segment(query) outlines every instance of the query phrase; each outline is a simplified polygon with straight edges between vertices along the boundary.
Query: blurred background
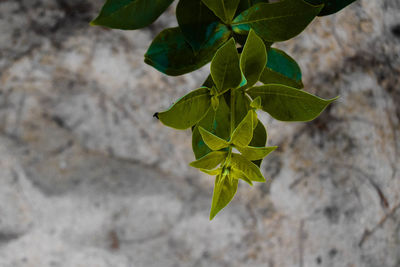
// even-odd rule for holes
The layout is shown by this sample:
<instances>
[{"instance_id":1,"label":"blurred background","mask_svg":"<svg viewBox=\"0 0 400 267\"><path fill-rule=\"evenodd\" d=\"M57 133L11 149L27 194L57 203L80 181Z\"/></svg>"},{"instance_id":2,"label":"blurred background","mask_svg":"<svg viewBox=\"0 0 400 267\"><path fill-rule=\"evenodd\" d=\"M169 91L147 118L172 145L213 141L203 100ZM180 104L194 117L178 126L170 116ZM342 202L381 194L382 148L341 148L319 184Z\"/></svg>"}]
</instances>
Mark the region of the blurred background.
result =
<instances>
[{"instance_id":1,"label":"blurred background","mask_svg":"<svg viewBox=\"0 0 400 267\"><path fill-rule=\"evenodd\" d=\"M207 75L209 66L191 74L178 77L167 77L143 63L143 56L152 39L164 28L176 25L173 6L150 27L139 31L120 31L88 26L88 22L100 11L103 0L0 0L0 267L32 266L37 267L77 266L88 267L147 267L204 266L249 267L380 266L391 267L400 265L400 0L359 0L338 14L316 19L301 36L276 46L286 51L298 61L303 71L305 89L322 97L342 96L316 120L309 123L280 123L263 114L269 135L268 145L278 145L279 149L265 159L261 169L270 182L250 187L242 183L232 203L210 223L208 219L214 178L201 174L187 165L193 159L190 132L168 129L151 116L166 108L179 97L200 85Z\"/></svg>"}]
</instances>

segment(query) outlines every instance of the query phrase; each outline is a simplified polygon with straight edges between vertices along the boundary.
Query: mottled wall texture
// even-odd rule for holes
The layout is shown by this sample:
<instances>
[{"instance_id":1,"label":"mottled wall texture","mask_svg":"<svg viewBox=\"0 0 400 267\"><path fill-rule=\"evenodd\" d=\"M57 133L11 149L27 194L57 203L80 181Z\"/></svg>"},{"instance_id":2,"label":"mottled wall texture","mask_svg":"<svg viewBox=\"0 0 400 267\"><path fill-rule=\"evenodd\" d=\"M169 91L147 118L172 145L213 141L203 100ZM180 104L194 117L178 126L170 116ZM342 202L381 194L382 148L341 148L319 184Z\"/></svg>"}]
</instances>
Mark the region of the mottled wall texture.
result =
<instances>
[{"instance_id":1,"label":"mottled wall texture","mask_svg":"<svg viewBox=\"0 0 400 267\"><path fill-rule=\"evenodd\" d=\"M240 184L239 192L231 204L210 223L208 217L214 180L187 167L192 159L190 133L175 131L165 127L152 117L153 113L169 106L175 99L198 86L207 75L208 66L193 74L177 77L166 77L143 63L143 55L152 39L162 28L175 25L173 7L152 26L140 31L120 31L88 26L88 22L100 10L103 0L0 0L0 267L171 267L175 266L238 267L396 267L400 264L400 0L359 0L341 13L315 20L305 33L291 41L277 45L297 59L303 70L305 89L322 97L342 96L318 119L309 123L280 123L265 115L261 117L268 126L270 145L279 145L279 149L267 158L261 167L271 182L250 188L245 184Z\"/></svg>"}]
</instances>

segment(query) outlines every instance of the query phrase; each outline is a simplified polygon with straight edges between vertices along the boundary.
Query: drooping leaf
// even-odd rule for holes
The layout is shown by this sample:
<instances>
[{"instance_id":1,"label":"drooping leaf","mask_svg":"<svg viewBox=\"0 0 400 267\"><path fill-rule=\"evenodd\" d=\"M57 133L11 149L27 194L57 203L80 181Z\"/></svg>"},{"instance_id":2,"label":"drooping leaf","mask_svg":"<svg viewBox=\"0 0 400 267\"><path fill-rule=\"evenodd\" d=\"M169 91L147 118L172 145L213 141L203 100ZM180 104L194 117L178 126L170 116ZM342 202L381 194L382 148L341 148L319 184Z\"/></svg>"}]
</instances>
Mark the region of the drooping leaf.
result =
<instances>
[{"instance_id":1,"label":"drooping leaf","mask_svg":"<svg viewBox=\"0 0 400 267\"><path fill-rule=\"evenodd\" d=\"M219 175L216 177L213 195L211 208L210 215L210 221L214 218L216 214L229 204L229 203L233 198L237 191L238 184L238 180L234 179L230 180L228 176Z\"/></svg>"},{"instance_id":2,"label":"drooping leaf","mask_svg":"<svg viewBox=\"0 0 400 267\"><path fill-rule=\"evenodd\" d=\"M189 93L180 99L174 104L166 111L158 113L158 117L163 124L170 127L177 129L186 129L194 125L204 117L210 108L211 102L211 97L208 88L203 87Z\"/></svg>"},{"instance_id":3,"label":"drooping leaf","mask_svg":"<svg viewBox=\"0 0 400 267\"><path fill-rule=\"evenodd\" d=\"M130 30L138 29L147 26L156 20L168 7L174 0L107 0L97 18L92 21L90 25L99 25L111 28Z\"/></svg>"},{"instance_id":4,"label":"drooping leaf","mask_svg":"<svg viewBox=\"0 0 400 267\"><path fill-rule=\"evenodd\" d=\"M229 142L211 133L200 126L199 129L199 131L201 135L203 140L210 149L215 150L219 150L225 148L229 146Z\"/></svg>"},{"instance_id":5,"label":"drooping leaf","mask_svg":"<svg viewBox=\"0 0 400 267\"><path fill-rule=\"evenodd\" d=\"M180 0L177 6L176 11L176 15L179 26L185 38L194 50L196 52L200 50L210 39L214 33L216 28L220 25L218 17L215 16L212 11L208 9L206 5L203 4L201 0Z\"/></svg>"},{"instance_id":6,"label":"drooping leaf","mask_svg":"<svg viewBox=\"0 0 400 267\"><path fill-rule=\"evenodd\" d=\"M318 15L320 16L324 16L333 14L339 11L352 3L356 1L357 0L307 0L307 2L308 2L315 5L321 4L325 4L324 8L321 11Z\"/></svg>"},{"instance_id":7,"label":"drooping leaf","mask_svg":"<svg viewBox=\"0 0 400 267\"><path fill-rule=\"evenodd\" d=\"M245 147L249 144L252 139L253 135L253 115L251 109L247 114L246 116L239 124L232 134L231 141L235 146Z\"/></svg>"},{"instance_id":8,"label":"drooping leaf","mask_svg":"<svg viewBox=\"0 0 400 267\"><path fill-rule=\"evenodd\" d=\"M218 25L210 36L210 38L196 54L190 45L186 41L180 29L181 28L171 28L163 30L153 41L150 46L145 55L145 62L165 74L175 76L184 74L195 70L207 64L212 58L220 46L228 40L230 33L225 25Z\"/></svg>"},{"instance_id":9,"label":"drooping leaf","mask_svg":"<svg viewBox=\"0 0 400 267\"><path fill-rule=\"evenodd\" d=\"M210 170L214 169L216 167L226 159L227 153L228 152L222 151L214 151L197 160L190 163L189 165L195 168Z\"/></svg>"},{"instance_id":10,"label":"drooping leaf","mask_svg":"<svg viewBox=\"0 0 400 267\"><path fill-rule=\"evenodd\" d=\"M219 105L217 111L210 109L207 114L196 126L193 131L192 136L192 148L195 155L196 159L198 159L204 156L212 151L204 142L199 131L200 126L206 130L223 139L228 140L230 136L230 111L223 97L221 96Z\"/></svg>"},{"instance_id":11,"label":"drooping leaf","mask_svg":"<svg viewBox=\"0 0 400 267\"><path fill-rule=\"evenodd\" d=\"M262 174L261 173L260 169L253 163L241 155L239 154L233 153L231 159L232 168L235 169L239 170L244 173L244 174L249 180L259 182L264 182L266 181Z\"/></svg>"},{"instance_id":12,"label":"drooping leaf","mask_svg":"<svg viewBox=\"0 0 400 267\"><path fill-rule=\"evenodd\" d=\"M239 64L239 55L238 55L234 39L232 38L218 50L212 60L211 65L211 74L214 82L219 92L222 93L229 89L235 88L239 86L242 80L242 76Z\"/></svg>"},{"instance_id":13,"label":"drooping leaf","mask_svg":"<svg viewBox=\"0 0 400 267\"><path fill-rule=\"evenodd\" d=\"M253 138L250 143L249 146L256 147L263 147L266 145L267 137L267 132L264 125L263 125L261 121L258 121L257 125L253 133ZM262 159L260 160L253 161L254 164L260 167L262 162Z\"/></svg>"},{"instance_id":14,"label":"drooping leaf","mask_svg":"<svg viewBox=\"0 0 400 267\"><path fill-rule=\"evenodd\" d=\"M211 10L213 11L215 15L219 17L224 23L229 24L232 20L234 16L240 0L202 0L205 5Z\"/></svg>"},{"instance_id":15,"label":"drooping leaf","mask_svg":"<svg viewBox=\"0 0 400 267\"><path fill-rule=\"evenodd\" d=\"M249 146L247 147L237 147L238 151L246 158L253 161L254 160L259 160L264 158L278 147L274 146L275 147L253 147Z\"/></svg>"},{"instance_id":16,"label":"drooping leaf","mask_svg":"<svg viewBox=\"0 0 400 267\"><path fill-rule=\"evenodd\" d=\"M302 0L283 0L283 1L272 3L259 3L246 10L234 19L232 25L235 32L242 34L249 31L251 28L261 37L266 41L275 42L288 40L294 37L304 30L307 26L318 14L324 5L314 6Z\"/></svg>"},{"instance_id":17,"label":"drooping leaf","mask_svg":"<svg viewBox=\"0 0 400 267\"><path fill-rule=\"evenodd\" d=\"M267 57L266 48L262 39L251 29L240 57L240 63L241 69L247 81L247 86L250 87L254 85L259 79L261 74L266 66L267 61Z\"/></svg>"},{"instance_id":18,"label":"drooping leaf","mask_svg":"<svg viewBox=\"0 0 400 267\"><path fill-rule=\"evenodd\" d=\"M280 50L275 48L268 49L268 61L266 66L261 76L260 77L260 81L265 84L281 84L293 87L300 89L303 88L302 77L301 69L300 68L294 59L293 59L284 52Z\"/></svg>"},{"instance_id":19,"label":"drooping leaf","mask_svg":"<svg viewBox=\"0 0 400 267\"><path fill-rule=\"evenodd\" d=\"M323 99L306 92L293 88L282 85L273 84L271 85L266 85L250 88L247 92L252 98L261 97L262 101L262 109L267 112L273 117L278 120L285 121L309 121L314 119L331 103L338 98L327 100Z\"/></svg>"}]
</instances>

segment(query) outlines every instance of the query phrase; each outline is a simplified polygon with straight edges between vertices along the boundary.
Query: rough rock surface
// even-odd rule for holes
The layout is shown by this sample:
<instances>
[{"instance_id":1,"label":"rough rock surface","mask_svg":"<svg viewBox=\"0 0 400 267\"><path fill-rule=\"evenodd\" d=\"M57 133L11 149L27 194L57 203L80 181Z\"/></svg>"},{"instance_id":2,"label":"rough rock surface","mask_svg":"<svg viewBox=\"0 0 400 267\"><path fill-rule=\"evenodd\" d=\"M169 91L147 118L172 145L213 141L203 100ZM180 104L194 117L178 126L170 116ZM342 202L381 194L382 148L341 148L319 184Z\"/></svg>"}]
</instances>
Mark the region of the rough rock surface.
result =
<instances>
[{"instance_id":1,"label":"rough rock surface","mask_svg":"<svg viewBox=\"0 0 400 267\"><path fill-rule=\"evenodd\" d=\"M210 223L208 217L213 180L201 175L186 165L193 159L189 133L175 131L162 126L151 116L155 112L166 107L178 97L199 85L207 74L207 67L195 73L179 77L166 77L143 63L143 55L151 40L160 29L175 24L173 9L144 31L127 32L89 27L88 22L101 7L102 0L2 0L0 6L0 267L108 266L209 266L288 266L311 267L316 266L353 267L400 266L400 4L398 0L360 0L339 14L315 20L305 33L291 41L277 45L299 61L303 71L306 90L324 97L342 96L318 119L309 123L282 123L263 116L269 130L269 144L279 145L279 149L265 160L262 171L273 181L251 188L242 183L233 202Z\"/></svg>"}]
</instances>

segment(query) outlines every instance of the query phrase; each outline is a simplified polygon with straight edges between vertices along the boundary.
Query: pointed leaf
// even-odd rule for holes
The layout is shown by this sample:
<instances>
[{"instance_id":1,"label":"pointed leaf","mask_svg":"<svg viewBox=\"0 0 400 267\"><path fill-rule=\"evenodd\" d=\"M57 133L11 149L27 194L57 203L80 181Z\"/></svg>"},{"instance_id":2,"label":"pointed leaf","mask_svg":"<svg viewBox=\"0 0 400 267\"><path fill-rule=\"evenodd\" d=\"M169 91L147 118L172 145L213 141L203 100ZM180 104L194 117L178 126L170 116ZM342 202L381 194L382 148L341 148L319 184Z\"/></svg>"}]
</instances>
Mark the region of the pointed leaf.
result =
<instances>
[{"instance_id":1,"label":"pointed leaf","mask_svg":"<svg viewBox=\"0 0 400 267\"><path fill-rule=\"evenodd\" d=\"M267 57L266 48L262 39L251 29L240 57L240 63L241 69L244 75L247 80L247 86L250 87L252 86L259 80L260 76L264 69L267 62Z\"/></svg>"},{"instance_id":2,"label":"pointed leaf","mask_svg":"<svg viewBox=\"0 0 400 267\"><path fill-rule=\"evenodd\" d=\"M242 121L237 127L232 134L231 141L235 146L238 146L245 147L249 144L252 139L253 135L253 115L252 111L249 111L246 116Z\"/></svg>"},{"instance_id":3,"label":"pointed leaf","mask_svg":"<svg viewBox=\"0 0 400 267\"><path fill-rule=\"evenodd\" d=\"M230 138L230 112L229 108L226 103L224 97L221 97L219 103L220 101L217 111L210 109L207 114L196 126L193 131L192 136L192 146L196 159L198 159L204 156L212 151L204 142L199 131L200 126L212 133L226 140Z\"/></svg>"},{"instance_id":4,"label":"pointed leaf","mask_svg":"<svg viewBox=\"0 0 400 267\"><path fill-rule=\"evenodd\" d=\"M260 77L260 81L265 84L281 84L293 87L300 89L303 88L302 77L301 69L300 68L294 59L293 59L284 52L280 50L275 48L268 49L268 61L266 66L261 76Z\"/></svg>"},{"instance_id":5,"label":"pointed leaf","mask_svg":"<svg viewBox=\"0 0 400 267\"><path fill-rule=\"evenodd\" d=\"M203 169L198 169L201 171L209 175L214 176L221 174L222 170L222 168L218 168L218 169L211 170Z\"/></svg>"},{"instance_id":6,"label":"pointed leaf","mask_svg":"<svg viewBox=\"0 0 400 267\"><path fill-rule=\"evenodd\" d=\"M253 147L249 146L247 147L237 147L238 150L242 155L243 156L249 160L259 160L264 158L273 151L277 148L277 146L271 147Z\"/></svg>"},{"instance_id":7,"label":"pointed leaf","mask_svg":"<svg viewBox=\"0 0 400 267\"><path fill-rule=\"evenodd\" d=\"M186 129L194 125L204 117L207 112L210 108L211 102L211 97L208 88L203 87L193 91L186 95L180 99L166 111L158 113L158 116L161 122L167 126L178 129Z\"/></svg>"},{"instance_id":8,"label":"pointed leaf","mask_svg":"<svg viewBox=\"0 0 400 267\"><path fill-rule=\"evenodd\" d=\"M202 0L205 5L211 10L213 11L215 15L219 17L224 23L229 24L232 20L235 14L240 0Z\"/></svg>"},{"instance_id":9,"label":"pointed leaf","mask_svg":"<svg viewBox=\"0 0 400 267\"><path fill-rule=\"evenodd\" d=\"M308 2L315 5L321 4L325 4L324 8L321 11L318 15L319 16L324 16L333 14L339 11L352 3L356 1L357 0L307 0L307 2Z\"/></svg>"},{"instance_id":10,"label":"pointed leaf","mask_svg":"<svg viewBox=\"0 0 400 267\"><path fill-rule=\"evenodd\" d=\"M153 41L150 46L145 55L145 62L165 74L175 76L184 74L195 70L207 64L212 58L219 47L228 40L230 33L225 25L218 25L212 32L209 39L196 54L194 53L192 48L186 41L180 29L181 28L171 28L163 30Z\"/></svg>"},{"instance_id":11,"label":"pointed leaf","mask_svg":"<svg viewBox=\"0 0 400 267\"><path fill-rule=\"evenodd\" d=\"M260 109L262 108L261 99L262 98L258 97L256 98L252 101L250 105L252 109L253 108L256 109Z\"/></svg>"},{"instance_id":12,"label":"pointed leaf","mask_svg":"<svg viewBox=\"0 0 400 267\"><path fill-rule=\"evenodd\" d=\"M211 74L214 82L217 88L220 93L224 92L229 89L236 88L239 86L242 80L242 76L239 64L239 55L238 55L234 39L232 37L228 42L219 49L212 60L211 67Z\"/></svg>"},{"instance_id":13,"label":"pointed leaf","mask_svg":"<svg viewBox=\"0 0 400 267\"><path fill-rule=\"evenodd\" d=\"M168 7L174 0L107 0L97 18L96 18L90 23L93 25L99 25L111 28L130 30L138 29L147 26L156 20Z\"/></svg>"},{"instance_id":14,"label":"pointed leaf","mask_svg":"<svg viewBox=\"0 0 400 267\"><path fill-rule=\"evenodd\" d=\"M260 169L253 163L241 155L239 154L233 153L231 159L232 168L240 171L244 173L244 174L249 180L259 182L265 182L265 179L261 173Z\"/></svg>"},{"instance_id":15,"label":"pointed leaf","mask_svg":"<svg viewBox=\"0 0 400 267\"><path fill-rule=\"evenodd\" d=\"M201 0L180 0L177 6L176 11L176 15L179 26L185 38L191 46L195 51L199 51L208 41L213 34L217 26L220 25L218 17L215 16L212 11L208 9L206 5L203 4ZM192 11L196 10L196 12Z\"/></svg>"},{"instance_id":16,"label":"pointed leaf","mask_svg":"<svg viewBox=\"0 0 400 267\"><path fill-rule=\"evenodd\" d=\"M240 2L236 12L236 15L238 15L242 12L248 9L254 5L261 2L267 3L270 1L266 0L240 0Z\"/></svg>"},{"instance_id":17,"label":"pointed leaf","mask_svg":"<svg viewBox=\"0 0 400 267\"><path fill-rule=\"evenodd\" d=\"M253 184L251 180L247 178L247 176L241 171L239 169L231 168L230 171L230 176L234 178L235 179L241 179L247 183L251 186L253 186Z\"/></svg>"},{"instance_id":18,"label":"pointed leaf","mask_svg":"<svg viewBox=\"0 0 400 267\"><path fill-rule=\"evenodd\" d=\"M208 147L213 150L219 150L223 148L225 148L229 146L229 142L211 133L200 126L199 129L202 138Z\"/></svg>"},{"instance_id":19,"label":"pointed leaf","mask_svg":"<svg viewBox=\"0 0 400 267\"><path fill-rule=\"evenodd\" d=\"M305 29L308 24L315 18L324 5L316 6L312 5L302 0L283 0L283 1L272 3L259 3L246 10L234 19L232 25L235 32L242 34L250 30L250 28L254 29L256 33L266 41L276 42L290 39L296 36Z\"/></svg>"},{"instance_id":20,"label":"pointed leaf","mask_svg":"<svg viewBox=\"0 0 400 267\"><path fill-rule=\"evenodd\" d=\"M323 99L306 92L293 88L282 85L271 84L273 85L267 85L251 88L246 92L253 98L260 96L262 100L262 109L267 112L273 117L278 120L285 121L310 121L314 119L331 103L338 98L327 100Z\"/></svg>"},{"instance_id":21,"label":"pointed leaf","mask_svg":"<svg viewBox=\"0 0 400 267\"><path fill-rule=\"evenodd\" d=\"M227 153L228 152L220 151L214 151L199 159L190 163L189 165L195 168L210 170L214 169L216 167L226 159Z\"/></svg>"},{"instance_id":22,"label":"pointed leaf","mask_svg":"<svg viewBox=\"0 0 400 267\"><path fill-rule=\"evenodd\" d=\"M211 208L210 215L210 221L214 218L216 214L229 204L229 203L233 198L237 191L238 184L238 180L234 179L232 183L230 181L229 177L227 176L218 175L216 178L215 183L213 195Z\"/></svg>"}]
</instances>

